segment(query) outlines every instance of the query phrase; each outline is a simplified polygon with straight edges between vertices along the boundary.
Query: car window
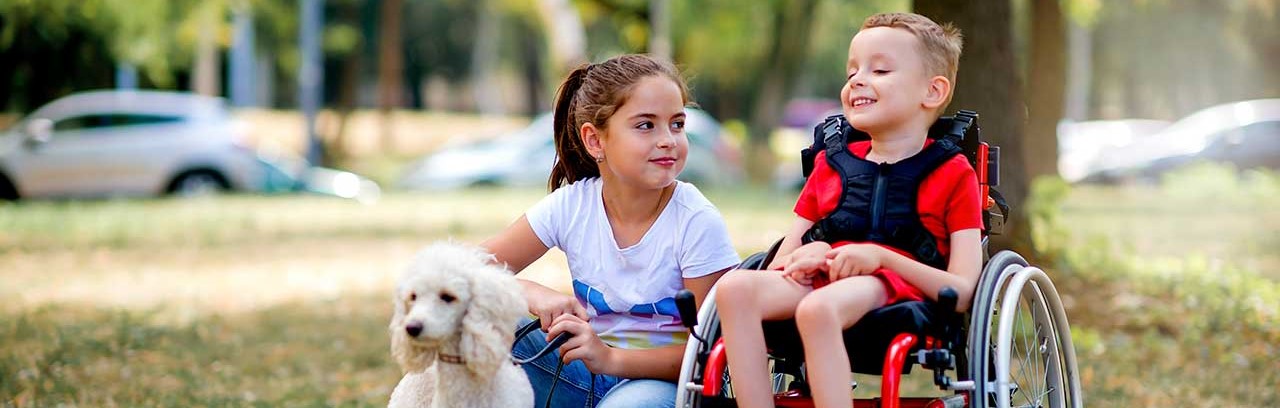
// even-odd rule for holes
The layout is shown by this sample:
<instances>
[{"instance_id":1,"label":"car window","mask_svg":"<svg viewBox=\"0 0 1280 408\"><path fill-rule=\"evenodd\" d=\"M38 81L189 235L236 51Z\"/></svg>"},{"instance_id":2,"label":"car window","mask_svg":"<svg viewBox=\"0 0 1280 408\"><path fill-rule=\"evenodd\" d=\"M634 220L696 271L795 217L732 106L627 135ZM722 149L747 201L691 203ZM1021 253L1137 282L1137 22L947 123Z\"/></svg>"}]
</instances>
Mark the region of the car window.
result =
<instances>
[{"instance_id":1,"label":"car window","mask_svg":"<svg viewBox=\"0 0 1280 408\"><path fill-rule=\"evenodd\" d=\"M171 115L133 114L113 114L92 114L72 117L57 121L54 126L54 131L66 131L88 129L155 124L170 123L182 121L182 117Z\"/></svg>"}]
</instances>

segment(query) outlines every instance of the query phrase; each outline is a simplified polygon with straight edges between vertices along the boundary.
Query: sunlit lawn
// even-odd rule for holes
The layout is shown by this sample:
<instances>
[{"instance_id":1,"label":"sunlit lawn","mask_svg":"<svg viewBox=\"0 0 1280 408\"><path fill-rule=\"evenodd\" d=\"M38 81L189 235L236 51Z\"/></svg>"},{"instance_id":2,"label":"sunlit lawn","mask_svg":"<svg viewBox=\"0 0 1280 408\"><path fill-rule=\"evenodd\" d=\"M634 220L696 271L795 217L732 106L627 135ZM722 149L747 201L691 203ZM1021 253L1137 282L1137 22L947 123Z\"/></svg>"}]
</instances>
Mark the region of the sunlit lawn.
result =
<instances>
[{"instance_id":1,"label":"sunlit lawn","mask_svg":"<svg viewBox=\"0 0 1280 408\"><path fill-rule=\"evenodd\" d=\"M207 199L0 204L0 351L0 406L168 406L253 405L260 406L382 406L400 374L389 357L386 327L390 309L388 297L396 275L417 248L439 238L475 242L505 226L542 196L542 191L481 190L441 194L392 193L374 206L317 197L226 197ZM1069 296L1090 406L1177 405L1276 405L1280 365L1276 351L1277 316L1261 314L1254 328L1229 338L1243 353L1209 346L1188 350L1185 330L1165 334L1158 327L1176 325L1181 317L1162 313L1196 312L1198 308L1097 300L1092 291L1109 296L1132 288L1138 302L1151 299L1149 283L1130 285L1126 277L1066 270L1051 271ZM1086 243L1100 234L1111 237L1098 247L1113 247L1123 260L1150 260L1184 266L1203 258L1223 274L1271 274L1263 291L1275 290L1280 211L1273 206L1204 206L1191 212L1157 195L1106 189L1075 189L1060 206L1072 241ZM763 249L790 224L791 193L710 191L708 195L722 209L741 254ZM563 257L553 254L530 268L527 276L564 289ZM1280 294L1265 291L1256 302L1274 306ZM1117 311L1142 315L1138 318L1110 316ZM869 397L876 389L866 386L857 392ZM1175 301L1202 295L1192 290ZM1238 361L1270 355L1267 361Z\"/></svg>"}]
</instances>

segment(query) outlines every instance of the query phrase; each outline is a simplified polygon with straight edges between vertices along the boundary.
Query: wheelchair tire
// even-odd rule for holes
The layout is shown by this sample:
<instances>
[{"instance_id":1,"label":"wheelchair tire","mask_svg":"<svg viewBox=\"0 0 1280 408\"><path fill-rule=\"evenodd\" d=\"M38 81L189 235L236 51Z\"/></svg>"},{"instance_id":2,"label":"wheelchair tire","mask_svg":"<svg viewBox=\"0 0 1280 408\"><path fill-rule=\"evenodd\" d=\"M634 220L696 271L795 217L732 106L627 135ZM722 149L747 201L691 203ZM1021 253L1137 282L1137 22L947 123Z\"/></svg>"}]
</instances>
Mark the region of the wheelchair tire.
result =
<instances>
[{"instance_id":1,"label":"wheelchair tire","mask_svg":"<svg viewBox=\"0 0 1280 408\"><path fill-rule=\"evenodd\" d=\"M1047 276L1038 268L1027 266L1026 261L1015 253L1004 251L992 258L980 279L972 310L969 343L970 371L973 375L974 387L970 400L973 407L1046 406L1051 407L1081 407L1083 403L1069 327L1056 290Z\"/></svg>"},{"instance_id":2,"label":"wheelchair tire","mask_svg":"<svg viewBox=\"0 0 1280 408\"><path fill-rule=\"evenodd\" d=\"M706 339L710 343L705 343L692 336L687 340L685 353L682 361L680 374L677 384L676 408L694 408L704 406L702 392L698 389L689 389L696 375L700 377L706 363L697 357L701 354L707 352L719 336L719 322L715 302L716 289L714 285L704 300L698 314L698 323L694 330L702 339ZM704 385L708 379L703 379Z\"/></svg>"},{"instance_id":3,"label":"wheelchair tire","mask_svg":"<svg viewBox=\"0 0 1280 408\"><path fill-rule=\"evenodd\" d=\"M974 386L970 399L970 407L981 408L995 406L989 386L993 372L993 321L999 293L1007 277L1020 268L1027 266L1027 262L1017 253L1010 251L1001 251L987 261L975 290L971 307L967 342L968 378L960 378L974 381Z\"/></svg>"}]
</instances>

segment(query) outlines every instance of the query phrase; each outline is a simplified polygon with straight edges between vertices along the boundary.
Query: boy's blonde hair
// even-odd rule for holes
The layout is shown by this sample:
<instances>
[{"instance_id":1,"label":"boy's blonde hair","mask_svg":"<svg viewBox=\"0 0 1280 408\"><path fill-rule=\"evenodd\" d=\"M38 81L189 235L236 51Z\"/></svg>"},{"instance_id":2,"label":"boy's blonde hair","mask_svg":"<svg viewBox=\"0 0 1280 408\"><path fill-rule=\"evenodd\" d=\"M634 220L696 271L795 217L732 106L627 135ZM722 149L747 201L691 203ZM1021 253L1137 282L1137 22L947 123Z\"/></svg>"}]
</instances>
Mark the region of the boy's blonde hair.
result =
<instances>
[{"instance_id":1,"label":"boy's blonde hair","mask_svg":"<svg viewBox=\"0 0 1280 408\"><path fill-rule=\"evenodd\" d=\"M927 74L946 77L952 83L952 91L938 110L939 115L944 112L954 93L956 77L962 46L962 36L959 30L949 23L941 25L922 15L911 13L883 13L870 16L864 21L861 30L877 27L901 28L911 33L920 41L921 51Z\"/></svg>"}]
</instances>

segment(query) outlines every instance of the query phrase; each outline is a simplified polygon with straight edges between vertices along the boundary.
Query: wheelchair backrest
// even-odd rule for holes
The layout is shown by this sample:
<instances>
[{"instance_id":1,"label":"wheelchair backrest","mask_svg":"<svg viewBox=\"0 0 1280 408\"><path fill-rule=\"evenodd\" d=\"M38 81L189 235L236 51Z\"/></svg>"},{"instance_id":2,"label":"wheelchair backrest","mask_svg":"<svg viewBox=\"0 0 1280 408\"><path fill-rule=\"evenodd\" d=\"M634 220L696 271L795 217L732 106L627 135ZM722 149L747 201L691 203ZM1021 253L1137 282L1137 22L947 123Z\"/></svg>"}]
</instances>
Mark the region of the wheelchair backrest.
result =
<instances>
[{"instance_id":1,"label":"wheelchair backrest","mask_svg":"<svg viewBox=\"0 0 1280 408\"><path fill-rule=\"evenodd\" d=\"M941 117L930 127L928 137L934 139L949 137L954 139L977 174L981 197L986 197L986 202L983 207L984 235L999 234L1004 218L1008 216L1009 210L1000 194L990 187L999 186L999 147L989 145L981 140L981 129L978 123L978 115L975 111L961 110L954 115ZM814 129L814 139L812 144L801 151L802 171L806 180L813 170L817 153L826 150L826 146L831 143L848 143L870 140L870 136L864 132L852 128L842 114L837 114L828 117ZM993 207L1000 207L1001 214L993 214Z\"/></svg>"}]
</instances>

